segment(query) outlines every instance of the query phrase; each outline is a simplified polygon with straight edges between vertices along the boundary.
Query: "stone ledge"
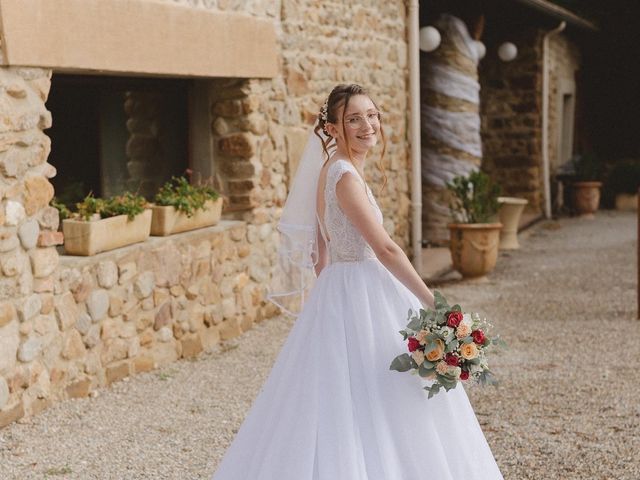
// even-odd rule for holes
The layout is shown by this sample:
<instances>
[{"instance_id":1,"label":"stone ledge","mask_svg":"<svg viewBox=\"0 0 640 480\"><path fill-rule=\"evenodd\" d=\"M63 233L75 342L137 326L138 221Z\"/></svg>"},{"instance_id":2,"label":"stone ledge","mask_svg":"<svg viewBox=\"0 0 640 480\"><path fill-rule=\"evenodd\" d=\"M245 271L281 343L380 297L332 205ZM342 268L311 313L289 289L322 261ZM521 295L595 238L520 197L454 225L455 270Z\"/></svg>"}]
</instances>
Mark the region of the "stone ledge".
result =
<instances>
[{"instance_id":1,"label":"stone ledge","mask_svg":"<svg viewBox=\"0 0 640 480\"><path fill-rule=\"evenodd\" d=\"M76 268L94 264L106 260L111 260L116 261L121 258L137 253L141 250L146 250L155 249L163 246L169 243L184 241L189 242L208 237L212 234L216 234L239 227L247 229L247 222L238 220L221 220L217 225L162 237L158 236L150 236L146 241L123 247L91 256L83 256L65 255L63 247L59 248L59 267Z\"/></svg>"}]
</instances>

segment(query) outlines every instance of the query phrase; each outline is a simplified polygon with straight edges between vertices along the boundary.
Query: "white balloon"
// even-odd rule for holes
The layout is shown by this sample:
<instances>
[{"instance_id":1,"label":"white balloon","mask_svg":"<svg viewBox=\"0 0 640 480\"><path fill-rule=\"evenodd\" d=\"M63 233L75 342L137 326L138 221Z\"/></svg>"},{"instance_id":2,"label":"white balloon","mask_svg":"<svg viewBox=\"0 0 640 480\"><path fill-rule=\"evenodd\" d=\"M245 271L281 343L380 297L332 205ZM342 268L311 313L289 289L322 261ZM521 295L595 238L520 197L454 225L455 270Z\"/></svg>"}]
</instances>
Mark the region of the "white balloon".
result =
<instances>
[{"instance_id":1,"label":"white balloon","mask_svg":"<svg viewBox=\"0 0 640 480\"><path fill-rule=\"evenodd\" d=\"M439 31L434 27L431 26L421 27L419 34L420 34L420 50L427 52L430 52L438 48L441 42L441 36Z\"/></svg>"},{"instance_id":2,"label":"white balloon","mask_svg":"<svg viewBox=\"0 0 640 480\"><path fill-rule=\"evenodd\" d=\"M477 54L479 60L485 57L486 53L486 47L483 42L476 40L474 42Z\"/></svg>"},{"instance_id":3,"label":"white balloon","mask_svg":"<svg viewBox=\"0 0 640 480\"><path fill-rule=\"evenodd\" d=\"M510 42L505 42L501 44L498 50L498 55L501 60L505 62L511 61L515 59L517 55L517 49L516 45Z\"/></svg>"}]
</instances>

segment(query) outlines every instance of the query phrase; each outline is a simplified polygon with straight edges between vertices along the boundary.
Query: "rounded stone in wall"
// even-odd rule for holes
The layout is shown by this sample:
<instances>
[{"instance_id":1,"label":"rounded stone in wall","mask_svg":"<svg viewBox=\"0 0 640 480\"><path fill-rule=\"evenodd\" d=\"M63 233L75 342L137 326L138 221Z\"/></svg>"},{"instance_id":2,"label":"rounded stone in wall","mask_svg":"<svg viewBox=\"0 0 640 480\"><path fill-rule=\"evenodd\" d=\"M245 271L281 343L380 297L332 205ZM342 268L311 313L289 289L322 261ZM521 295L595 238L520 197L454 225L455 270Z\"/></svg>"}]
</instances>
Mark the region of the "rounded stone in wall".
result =
<instances>
[{"instance_id":1,"label":"rounded stone in wall","mask_svg":"<svg viewBox=\"0 0 640 480\"><path fill-rule=\"evenodd\" d=\"M6 381L3 377L0 377L0 409L1 409L5 406L8 401L9 397L9 390L8 385Z\"/></svg>"},{"instance_id":2,"label":"rounded stone in wall","mask_svg":"<svg viewBox=\"0 0 640 480\"><path fill-rule=\"evenodd\" d=\"M42 346L41 340L35 337L31 337L23 343L20 347L18 351L18 359L23 362L30 362L40 353Z\"/></svg>"},{"instance_id":3,"label":"rounded stone in wall","mask_svg":"<svg viewBox=\"0 0 640 480\"><path fill-rule=\"evenodd\" d=\"M25 222L19 227L18 232L19 237L23 247L27 250L35 248L40 230L38 222L35 220L30 220Z\"/></svg>"}]
</instances>

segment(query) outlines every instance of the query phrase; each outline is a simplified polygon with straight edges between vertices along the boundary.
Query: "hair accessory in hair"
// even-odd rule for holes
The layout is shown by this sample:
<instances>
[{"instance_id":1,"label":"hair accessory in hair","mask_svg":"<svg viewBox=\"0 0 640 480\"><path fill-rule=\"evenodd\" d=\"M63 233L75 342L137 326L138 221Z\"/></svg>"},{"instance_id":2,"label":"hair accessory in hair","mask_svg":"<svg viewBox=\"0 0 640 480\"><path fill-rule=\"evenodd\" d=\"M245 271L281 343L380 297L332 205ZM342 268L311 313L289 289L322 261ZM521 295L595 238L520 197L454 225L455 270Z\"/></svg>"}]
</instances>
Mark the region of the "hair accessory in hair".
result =
<instances>
[{"instance_id":1,"label":"hair accessory in hair","mask_svg":"<svg viewBox=\"0 0 640 480\"><path fill-rule=\"evenodd\" d=\"M321 119L325 124L328 120L328 98L327 98L322 106L320 110L320 117Z\"/></svg>"}]
</instances>

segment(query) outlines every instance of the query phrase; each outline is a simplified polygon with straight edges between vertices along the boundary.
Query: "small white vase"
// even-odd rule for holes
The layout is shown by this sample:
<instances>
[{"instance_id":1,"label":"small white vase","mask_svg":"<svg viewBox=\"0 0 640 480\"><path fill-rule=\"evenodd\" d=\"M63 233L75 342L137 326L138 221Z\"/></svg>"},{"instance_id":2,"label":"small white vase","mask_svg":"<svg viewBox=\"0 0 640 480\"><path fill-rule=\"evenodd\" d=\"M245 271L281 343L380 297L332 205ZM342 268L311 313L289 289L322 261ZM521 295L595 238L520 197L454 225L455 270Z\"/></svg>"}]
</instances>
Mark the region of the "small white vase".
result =
<instances>
[{"instance_id":1,"label":"small white vase","mask_svg":"<svg viewBox=\"0 0 640 480\"><path fill-rule=\"evenodd\" d=\"M498 197L498 201L500 205L498 214L500 223L502 223L503 227L500 233L500 239L499 248L505 250L518 249L519 245L517 236L520 217L528 201L524 198L510 197Z\"/></svg>"}]
</instances>

